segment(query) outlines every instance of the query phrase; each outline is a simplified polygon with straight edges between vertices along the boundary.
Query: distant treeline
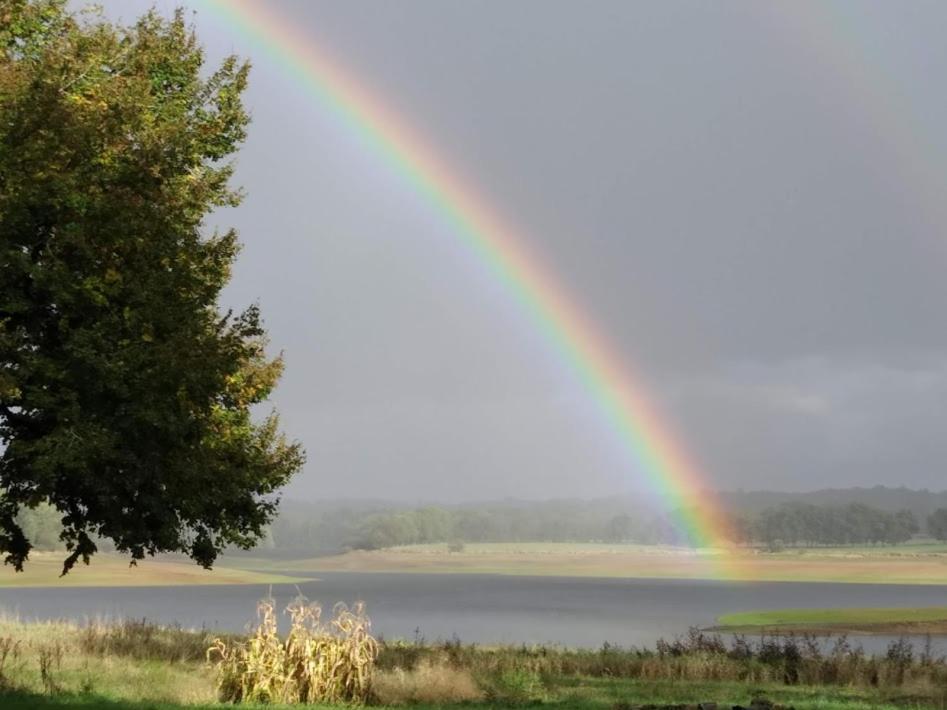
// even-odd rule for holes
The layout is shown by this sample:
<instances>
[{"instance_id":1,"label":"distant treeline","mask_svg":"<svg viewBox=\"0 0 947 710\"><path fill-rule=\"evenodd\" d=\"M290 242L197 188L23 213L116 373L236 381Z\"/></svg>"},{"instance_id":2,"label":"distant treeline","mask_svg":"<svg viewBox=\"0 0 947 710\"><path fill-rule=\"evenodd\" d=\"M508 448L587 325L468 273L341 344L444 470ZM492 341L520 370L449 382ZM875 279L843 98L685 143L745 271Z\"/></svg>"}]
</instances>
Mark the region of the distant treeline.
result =
<instances>
[{"instance_id":1,"label":"distant treeline","mask_svg":"<svg viewBox=\"0 0 947 710\"><path fill-rule=\"evenodd\" d=\"M359 548L374 549L398 545L449 542L572 542L605 541L619 542L627 540L652 543L664 542L672 531L666 521L652 517L636 521L631 515L621 514L604 521L590 521L572 520L567 513L557 514L547 510L535 510L528 514L516 509L454 510L432 507L377 516L366 521L353 545Z\"/></svg>"},{"instance_id":2,"label":"distant treeline","mask_svg":"<svg viewBox=\"0 0 947 710\"><path fill-rule=\"evenodd\" d=\"M269 546L275 549L373 549L412 544L463 542L540 542L633 541L647 543L666 542L675 530L665 517L642 512L624 513L617 506L585 501L546 501L542 502L451 506L427 506L415 508L349 507L334 511L310 510L295 506L285 508L270 529Z\"/></svg>"},{"instance_id":3,"label":"distant treeline","mask_svg":"<svg viewBox=\"0 0 947 710\"><path fill-rule=\"evenodd\" d=\"M618 514L594 524L572 525L568 518L553 515L524 516L517 510L451 510L429 507L415 510L376 515L366 520L352 546L357 548L374 549L399 545L458 541L469 542L591 542L686 543L669 519L650 516L643 520L626 513ZM896 544L908 541L921 530L917 517L909 509L890 513L861 504L830 506L791 503L767 509L751 516L730 516L733 542L773 547L792 546L876 544Z\"/></svg>"},{"instance_id":4,"label":"distant treeline","mask_svg":"<svg viewBox=\"0 0 947 710\"><path fill-rule=\"evenodd\" d=\"M300 511L286 511L271 528L268 547L278 550L376 549L401 545L462 542L582 542L687 544L670 516L658 516L644 512L615 512L558 502L523 506L447 507L429 506L413 509L349 510L312 516L299 515ZM730 515L731 538L735 543L773 548L793 546L876 544L904 543L923 530L916 515L908 510L889 512L859 504L821 506L791 502L746 515ZM929 532L936 537L947 537L945 526L935 525L933 517Z\"/></svg>"},{"instance_id":5,"label":"distant treeline","mask_svg":"<svg viewBox=\"0 0 947 710\"><path fill-rule=\"evenodd\" d=\"M918 520L912 511L904 509L891 513L859 503L844 505L816 505L804 503L786 503L749 516L733 515L731 528L734 541L740 543L763 544L772 548L786 546L875 544L896 544L906 542L922 530Z\"/></svg>"},{"instance_id":6,"label":"distant treeline","mask_svg":"<svg viewBox=\"0 0 947 710\"><path fill-rule=\"evenodd\" d=\"M52 506L44 503L32 508L22 508L17 515L16 520L35 550L43 551L64 550L64 544L60 537L62 531L61 516ZM99 550L105 552L114 551L114 544L106 539L95 538L95 542Z\"/></svg>"},{"instance_id":7,"label":"distant treeline","mask_svg":"<svg viewBox=\"0 0 947 710\"><path fill-rule=\"evenodd\" d=\"M381 501L356 501L284 502L263 546L275 553L325 553L354 548L369 549L407 544L465 542L630 542L648 544L688 544L670 515L657 513L634 498L615 497L591 500L559 499L540 501L509 500L466 504L414 506ZM947 540L947 493L877 486L872 488L834 489L802 493L725 491L718 496L730 512L734 542L765 547L893 543L909 539L917 532Z\"/></svg>"},{"instance_id":8,"label":"distant treeline","mask_svg":"<svg viewBox=\"0 0 947 710\"><path fill-rule=\"evenodd\" d=\"M803 492L755 491L725 491L717 493L716 497L727 509L745 514L756 513L788 503L804 503L821 506L844 506L855 502L891 513L904 509L912 511L920 522L925 520L938 508L947 508L947 490L939 491L901 487L874 486L815 490Z\"/></svg>"},{"instance_id":9,"label":"distant treeline","mask_svg":"<svg viewBox=\"0 0 947 710\"><path fill-rule=\"evenodd\" d=\"M370 549L424 543L529 542L593 542L659 544L688 544L670 515L658 514L627 498L591 500L503 501L477 504L410 506L387 502L327 501L315 503L286 502L257 550L286 556L324 554L350 549ZM733 542L769 548L821 545L894 544L907 541L921 532L939 539L947 539L947 505L919 515L917 510L883 504L917 500L916 492L899 489L855 489L855 494L868 492L883 505L874 506L859 502L837 502L839 495L826 496L833 502L821 505L796 499L760 507L767 494L728 494L730 531ZM20 512L20 520L27 535L40 550L61 548L59 515L46 505ZM778 501L790 494L772 494ZM929 494L929 498L940 499L941 494ZM812 500L812 494L806 494L803 500Z\"/></svg>"}]
</instances>

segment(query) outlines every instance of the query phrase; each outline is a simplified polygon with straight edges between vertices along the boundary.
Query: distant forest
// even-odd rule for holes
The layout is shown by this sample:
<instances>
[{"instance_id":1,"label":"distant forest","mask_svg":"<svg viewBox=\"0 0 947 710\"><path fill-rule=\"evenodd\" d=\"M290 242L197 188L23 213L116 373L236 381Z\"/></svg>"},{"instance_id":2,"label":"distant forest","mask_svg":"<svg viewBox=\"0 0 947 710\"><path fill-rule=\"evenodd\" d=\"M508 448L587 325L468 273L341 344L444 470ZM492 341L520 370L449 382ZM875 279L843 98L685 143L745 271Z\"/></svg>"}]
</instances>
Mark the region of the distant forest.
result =
<instances>
[{"instance_id":1,"label":"distant forest","mask_svg":"<svg viewBox=\"0 0 947 710\"><path fill-rule=\"evenodd\" d=\"M328 552L344 549L375 549L406 544L500 542L588 542L662 544L685 544L673 522L673 516L656 514L632 499L615 498L594 500L503 501L450 505L409 506L381 502L285 503L265 543L271 550ZM947 509L947 493L880 487L839 489L801 493L727 491L718 497L730 513L733 542L767 547L827 545L890 544L903 543L918 535L947 538L947 525L936 524L928 530L928 519L939 509Z\"/></svg>"},{"instance_id":2,"label":"distant forest","mask_svg":"<svg viewBox=\"0 0 947 710\"><path fill-rule=\"evenodd\" d=\"M591 542L661 544L685 544L673 522L674 516L654 514L632 499L613 498L597 500L503 501L449 505L414 505L358 501L285 502L260 546L250 554L266 552L279 555L324 554L350 549L376 549L407 544L499 542ZM920 534L947 540L947 493L877 487L829 490L795 494L776 492L726 492L718 496L729 512L731 536L736 543L775 549L800 546L887 544L903 543ZM20 513L24 529L31 532L39 550L59 547L57 517L53 511L42 507Z\"/></svg>"}]
</instances>

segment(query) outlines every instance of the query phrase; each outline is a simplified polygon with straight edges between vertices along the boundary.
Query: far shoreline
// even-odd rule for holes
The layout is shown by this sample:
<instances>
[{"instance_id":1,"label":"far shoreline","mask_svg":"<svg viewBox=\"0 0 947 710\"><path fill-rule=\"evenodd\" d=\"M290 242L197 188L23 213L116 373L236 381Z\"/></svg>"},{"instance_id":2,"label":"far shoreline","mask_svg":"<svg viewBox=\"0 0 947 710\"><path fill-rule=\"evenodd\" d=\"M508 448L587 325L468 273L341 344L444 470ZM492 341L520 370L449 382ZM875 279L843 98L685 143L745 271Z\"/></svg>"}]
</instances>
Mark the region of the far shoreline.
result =
<instances>
[{"instance_id":1,"label":"far shoreline","mask_svg":"<svg viewBox=\"0 0 947 710\"><path fill-rule=\"evenodd\" d=\"M192 561L180 556L161 556L142 560L132 567L130 557L112 553L97 553L88 565L78 564L65 576L61 575L63 561L68 552L33 552L20 573L9 566L0 567L0 589L50 588L208 586L294 584L312 579L281 574L275 571L259 571L230 566L219 562L210 570L205 570Z\"/></svg>"},{"instance_id":2,"label":"far shoreline","mask_svg":"<svg viewBox=\"0 0 947 710\"><path fill-rule=\"evenodd\" d=\"M638 579L669 579L750 582L794 582L864 584L947 585L947 550L944 545L932 545L921 551L918 546L899 548L837 548L769 553L740 550L730 553L655 546L590 543L475 543L466 545L462 551L450 551L446 545L417 545L375 550L354 550L338 554L292 559L270 560L263 557L232 557L223 563L230 567L261 572L314 574L326 572L413 573L438 574L480 574Z\"/></svg>"}]
</instances>

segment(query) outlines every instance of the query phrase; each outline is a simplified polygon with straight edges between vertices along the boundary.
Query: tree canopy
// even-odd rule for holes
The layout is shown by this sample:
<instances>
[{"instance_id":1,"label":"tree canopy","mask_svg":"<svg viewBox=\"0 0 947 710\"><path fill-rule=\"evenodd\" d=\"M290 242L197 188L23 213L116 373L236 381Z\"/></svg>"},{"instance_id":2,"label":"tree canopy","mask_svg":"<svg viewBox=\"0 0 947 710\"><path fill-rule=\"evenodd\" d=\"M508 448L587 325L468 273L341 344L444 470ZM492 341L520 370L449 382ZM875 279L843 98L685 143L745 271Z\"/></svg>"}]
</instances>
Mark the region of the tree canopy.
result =
<instances>
[{"instance_id":1,"label":"tree canopy","mask_svg":"<svg viewBox=\"0 0 947 710\"><path fill-rule=\"evenodd\" d=\"M238 313L220 311L219 297L240 247L234 231L206 235L205 218L213 209L239 204L241 194L230 186L231 158L244 138L249 119L241 100L249 67L232 56L214 70L206 69L202 49L180 12L168 20L151 11L132 26L116 26L97 15L77 16L60 0L0 0L0 444L0 550L20 570L34 542L18 521L19 511L48 503L61 517L65 571L96 552L96 539L107 539L135 560L163 551L181 551L208 568L226 545L251 546L277 511L276 492L303 463L303 451L280 432L276 413L256 420L250 410L268 397L281 375L282 359L266 356L266 335L256 305Z\"/></svg>"}]
</instances>

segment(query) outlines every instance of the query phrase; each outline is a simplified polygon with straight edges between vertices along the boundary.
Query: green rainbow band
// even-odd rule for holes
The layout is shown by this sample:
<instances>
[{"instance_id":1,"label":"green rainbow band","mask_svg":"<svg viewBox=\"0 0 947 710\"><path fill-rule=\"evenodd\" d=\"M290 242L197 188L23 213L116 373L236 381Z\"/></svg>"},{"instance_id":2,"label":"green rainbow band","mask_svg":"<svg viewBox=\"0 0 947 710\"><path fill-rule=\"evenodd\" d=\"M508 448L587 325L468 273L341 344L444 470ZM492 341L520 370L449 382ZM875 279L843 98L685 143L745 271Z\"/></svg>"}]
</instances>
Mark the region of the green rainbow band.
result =
<instances>
[{"instance_id":1,"label":"green rainbow band","mask_svg":"<svg viewBox=\"0 0 947 710\"><path fill-rule=\"evenodd\" d=\"M471 254L501 282L561 358L565 359L651 485L670 510L681 511L679 524L694 544L705 548L726 544L726 526L720 509L682 447L659 418L627 366L567 294L565 288L540 266L519 237L485 204L475 188L464 181L380 101L376 93L350 75L266 4L237 0L206 0L202 3L234 29L259 46L309 90L320 108L329 110L446 221Z\"/></svg>"}]
</instances>

